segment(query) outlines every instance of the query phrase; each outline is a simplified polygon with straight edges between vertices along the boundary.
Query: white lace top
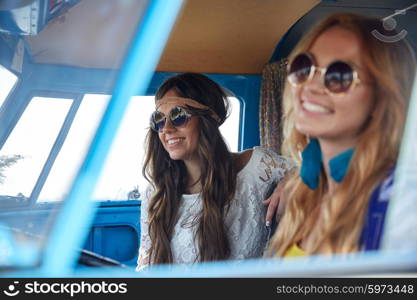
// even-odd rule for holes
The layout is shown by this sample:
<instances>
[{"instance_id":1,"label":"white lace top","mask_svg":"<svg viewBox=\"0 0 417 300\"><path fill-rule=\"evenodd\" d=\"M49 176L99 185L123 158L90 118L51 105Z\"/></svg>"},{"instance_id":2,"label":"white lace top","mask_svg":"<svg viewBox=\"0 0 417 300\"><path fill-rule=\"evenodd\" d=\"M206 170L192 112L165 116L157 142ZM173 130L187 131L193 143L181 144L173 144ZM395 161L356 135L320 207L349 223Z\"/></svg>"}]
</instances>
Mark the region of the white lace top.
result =
<instances>
[{"instance_id":1,"label":"white lace top","mask_svg":"<svg viewBox=\"0 0 417 300\"><path fill-rule=\"evenodd\" d=\"M267 230L265 226L265 218L266 208L262 201L266 199L276 186L277 182L281 180L288 169L292 168L292 163L283 157L278 155L274 152L260 147L255 147L247 164L237 175L236 190L235 196L225 217L226 228L228 233L231 250L230 259L240 260L241 259L254 258L262 256L267 240ZM174 263L187 264L198 262L198 243L195 236L198 225L193 222L202 208L202 202L199 194L183 194L178 214L179 218L174 229L171 241L171 246ZM148 254L151 243L148 233L148 200L150 195L149 188L141 204L141 237L137 270L143 269L149 262Z\"/></svg>"}]
</instances>

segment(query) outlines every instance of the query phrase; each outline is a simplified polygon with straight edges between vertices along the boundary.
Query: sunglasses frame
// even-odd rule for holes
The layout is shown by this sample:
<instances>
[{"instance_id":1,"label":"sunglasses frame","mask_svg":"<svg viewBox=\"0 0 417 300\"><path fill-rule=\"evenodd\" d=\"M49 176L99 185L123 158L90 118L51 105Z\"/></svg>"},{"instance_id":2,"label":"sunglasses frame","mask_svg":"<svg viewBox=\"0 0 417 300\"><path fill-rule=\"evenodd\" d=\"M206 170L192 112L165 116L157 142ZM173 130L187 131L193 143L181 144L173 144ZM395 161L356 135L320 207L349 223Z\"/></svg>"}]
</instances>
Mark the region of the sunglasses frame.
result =
<instances>
[{"instance_id":1,"label":"sunglasses frame","mask_svg":"<svg viewBox=\"0 0 417 300\"><path fill-rule=\"evenodd\" d=\"M151 114L150 125L151 129L157 133L161 132L166 125L167 119L168 119L172 126L176 128L180 128L185 127L193 115L193 114L188 111L187 109L181 106L176 106L171 109L167 115L157 110L156 110ZM180 125L174 125L171 115L172 111L178 108L179 108L185 112L186 119L184 123ZM161 121L157 123L154 122L154 114L157 113L157 112L165 116L163 117L164 122L165 122L163 126L159 129L156 128L156 124L160 123Z\"/></svg>"},{"instance_id":2,"label":"sunglasses frame","mask_svg":"<svg viewBox=\"0 0 417 300\"><path fill-rule=\"evenodd\" d=\"M294 57L291 62L287 66L287 79L293 87L298 87L302 85L311 81L316 73L319 73L320 77L320 82L324 87L326 92L334 96L342 96L349 92L353 88L357 85L361 83L358 73L355 66L351 63L341 60L337 60L333 61L323 68L316 66L315 58L312 54L307 52L303 52ZM343 63L347 65L351 68L352 72L352 77L353 77L352 81L347 89L347 90L339 92L333 92L326 86L325 81L325 75L330 66L331 66L335 63ZM290 69L292 64L295 60L297 58L302 55L307 56L311 63L310 71L307 78L304 82L300 83L293 82L290 78Z\"/></svg>"}]
</instances>

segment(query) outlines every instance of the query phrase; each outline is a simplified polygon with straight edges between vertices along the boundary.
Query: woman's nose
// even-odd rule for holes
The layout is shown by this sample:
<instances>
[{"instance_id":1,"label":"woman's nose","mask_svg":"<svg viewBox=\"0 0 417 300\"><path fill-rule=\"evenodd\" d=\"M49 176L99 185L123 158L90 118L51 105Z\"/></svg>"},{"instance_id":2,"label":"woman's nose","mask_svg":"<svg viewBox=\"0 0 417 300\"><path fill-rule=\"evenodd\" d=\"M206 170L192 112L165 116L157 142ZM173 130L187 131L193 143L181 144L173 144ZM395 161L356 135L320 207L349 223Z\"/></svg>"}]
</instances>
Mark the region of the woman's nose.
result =
<instances>
[{"instance_id":1,"label":"woman's nose","mask_svg":"<svg viewBox=\"0 0 417 300\"><path fill-rule=\"evenodd\" d=\"M176 129L172 124L170 120L167 118L165 122L165 124L163 128L162 127L162 132L165 133L169 133L175 131Z\"/></svg>"},{"instance_id":2,"label":"woman's nose","mask_svg":"<svg viewBox=\"0 0 417 300\"><path fill-rule=\"evenodd\" d=\"M327 92L322 79L323 77L322 70L318 69L315 69L312 78L309 80L303 85L305 89L312 93L319 94L321 94Z\"/></svg>"}]
</instances>

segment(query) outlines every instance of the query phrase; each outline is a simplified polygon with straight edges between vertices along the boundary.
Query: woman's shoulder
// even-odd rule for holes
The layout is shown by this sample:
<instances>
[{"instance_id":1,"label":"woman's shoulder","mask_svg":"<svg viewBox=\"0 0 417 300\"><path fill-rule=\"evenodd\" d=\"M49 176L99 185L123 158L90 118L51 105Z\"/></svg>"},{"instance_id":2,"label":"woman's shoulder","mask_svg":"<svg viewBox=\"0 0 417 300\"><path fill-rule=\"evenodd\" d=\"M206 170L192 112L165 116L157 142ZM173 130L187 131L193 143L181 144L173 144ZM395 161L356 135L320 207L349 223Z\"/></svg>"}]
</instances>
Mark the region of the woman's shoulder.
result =
<instances>
[{"instance_id":1,"label":"woman's shoulder","mask_svg":"<svg viewBox=\"0 0 417 300\"><path fill-rule=\"evenodd\" d=\"M237 170L237 172L239 172L245 169L254 161L258 161L260 160L262 155L264 155L264 148L257 146L251 149L247 149L240 152L234 153L233 153L235 160L235 166Z\"/></svg>"},{"instance_id":2,"label":"woman's shoulder","mask_svg":"<svg viewBox=\"0 0 417 300\"><path fill-rule=\"evenodd\" d=\"M274 151L270 149L263 147L257 146L252 149L247 150L236 154L237 169L240 175L246 174L257 175L256 178L264 178L264 173L266 173L269 180L271 176L277 179L281 178L286 172L294 167L294 164L288 159L278 154ZM257 174L251 174L255 172Z\"/></svg>"},{"instance_id":3,"label":"woman's shoulder","mask_svg":"<svg viewBox=\"0 0 417 300\"><path fill-rule=\"evenodd\" d=\"M253 149L248 149L241 152L233 153L235 164L235 165L237 172L239 172L245 168L245 166L247 166L252 157L253 153Z\"/></svg>"},{"instance_id":4,"label":"woman's shoulder","mask_svg":"<svg viewBox=\"0 0 417 300\"><path fill-rule=\"evenodd\" d=\"M256 146L251 149L248 149L240 152L234 153L233 154L235 158L236 164L236 166L241 167L237 169L243 169L251 160L252 159L257 159L257 157L260 161L262 158L268 157L272 159L274 159L278 161L288 161L288 159L283 156L280 155L271 149L259 146Z\"/></svg>"},{"instance_id":5,"label":"woman's shoulder","mask_svg":"<svg viewBox=\"0 0 417 300\"><path fill-rule=\"evenodd\" d=\"M295 162L289 158L281 155L279 154L275 151L269 148L258 146L253 148L254 151L259 158L260 163L270 165L274 167L274 168L278 168L288 170L293 169L295 166Z\"/></svg>"}]
</instances>

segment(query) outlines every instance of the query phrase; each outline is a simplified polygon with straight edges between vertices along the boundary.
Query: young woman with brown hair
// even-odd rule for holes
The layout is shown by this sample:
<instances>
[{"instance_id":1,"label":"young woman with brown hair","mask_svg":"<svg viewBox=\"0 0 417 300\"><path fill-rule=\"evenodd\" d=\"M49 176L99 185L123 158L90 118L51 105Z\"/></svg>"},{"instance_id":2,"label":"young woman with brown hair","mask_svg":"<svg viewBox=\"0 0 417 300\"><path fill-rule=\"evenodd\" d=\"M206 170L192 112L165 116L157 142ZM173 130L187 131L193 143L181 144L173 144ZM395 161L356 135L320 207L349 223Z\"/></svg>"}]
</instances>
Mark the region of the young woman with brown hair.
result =
<instances>
[{"instance_id":1,"label":"young woman with brown hair","mask_svg":"<svg viewBox=\"0 0 417 300\"><path fill-rule=\"evenodd\" d=\"M138 269L151 264L182 263L186 264L207 261L253 258L262 256L267 240L267 229L265 225L265 208L262 202L290 167L290 162L271 151L259 147L239 153L230 152L219 130L219 126L226 120L228 112L228 99L223 89L216 83L204 75L193 73L184 73L167 79L157 91L155 104L156 109L151 118L151 128L148 134L147 151L144 167L144 172L151 184L142 202L141 215L141 241L138 262Z\"/></svg>"}]
</instances>

